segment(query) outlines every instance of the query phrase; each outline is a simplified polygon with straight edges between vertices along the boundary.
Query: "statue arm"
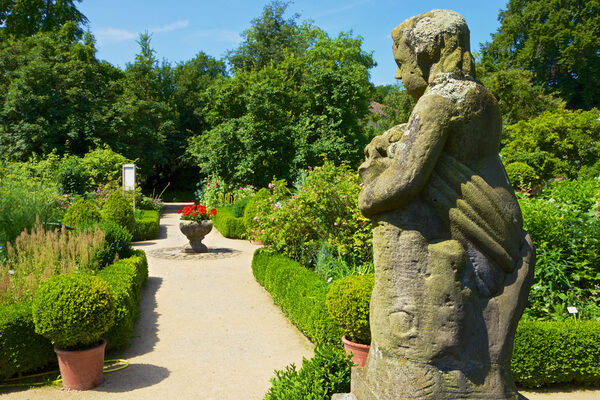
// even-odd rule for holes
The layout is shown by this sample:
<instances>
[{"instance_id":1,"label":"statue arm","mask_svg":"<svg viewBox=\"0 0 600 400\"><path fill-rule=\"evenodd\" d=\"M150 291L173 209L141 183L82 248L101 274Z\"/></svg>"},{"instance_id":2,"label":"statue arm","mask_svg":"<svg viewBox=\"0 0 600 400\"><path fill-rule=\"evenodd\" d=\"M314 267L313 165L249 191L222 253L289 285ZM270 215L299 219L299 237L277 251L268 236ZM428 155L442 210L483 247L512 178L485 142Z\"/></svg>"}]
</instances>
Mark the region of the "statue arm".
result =
<instances>
[{"instance_id":1,"label":"statue arm","mask_svg":"<svg viewBox=\"0 0 600 400\"><path fill-rule=\"evenodd\" d=\"M389 210L402 207L421 192L437 162L439 156L446 142L452 120L452 111L456 106L450 99L437 95L424 95L418 102L410 118L406 132L399 151L395 155L390 165L379 175L370 182L363 182L364 186L359 196L359 207L365 216L373 216Z\"/></svg>"}]
</instances>

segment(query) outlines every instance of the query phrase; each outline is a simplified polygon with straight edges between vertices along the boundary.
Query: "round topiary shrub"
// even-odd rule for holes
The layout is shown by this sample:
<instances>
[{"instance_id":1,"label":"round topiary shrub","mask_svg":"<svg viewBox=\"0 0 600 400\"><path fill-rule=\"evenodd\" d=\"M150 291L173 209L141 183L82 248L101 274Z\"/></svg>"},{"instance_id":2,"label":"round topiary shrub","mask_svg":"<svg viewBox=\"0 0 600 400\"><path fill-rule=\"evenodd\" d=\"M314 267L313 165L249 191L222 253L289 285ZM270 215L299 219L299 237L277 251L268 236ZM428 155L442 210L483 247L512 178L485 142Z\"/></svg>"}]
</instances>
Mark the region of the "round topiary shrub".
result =
<instances>
[{"instance_id":1,"label":"round topiary shrub","mask_svg":"<svg viewBox=\"0 0 600 400\"><path fill-rule=\"evenodd\" d=\"M133 208L130 202L118 191L114 191L110 195L101 211L102 220L107 221L112 221L124 227L129 233L133 234L135 225L135 220Z\"/></svg>"},{"instance_id":2,"label":"round topiary shrub","mask_svg":"<svg viewBox=\"0 0 600 400\"><path fill-rule=\"evenodd\" d=\"M247 231L251 232L257 227L257 223L253 218L258 214L258 210L257 201L269 198L272 192L267 188L262 188L250 199L245 208L244 213L243 220Z\"/></svg>"},{"instance_id":3,"label":"round topiary shrub","mask_svg":"<svg viewBox=\"0 0 600 400\"><path fill-rule=\"evenodd\" d=\"M100 221L101 217L100 213L94 204L82 198L69 207L62 221L63 225L74 226L87 225Z\"/></svg>"},{"instance_id":4,"label":"round topiary shrub","mask_svg":"<svg viewBox=\"0 0 600 400\"><path fill-rule=\"evenodd\" d=\"M67 275L57 275L50 279L39 287L33 300L32 309L35 332L49 339L57 348L69 350L83 349L91 347L100 341L102 335L112 326L115 316L115 310L114 297L108 284L98 277L84 274L69 274Z\"/></svg>"},{"instance_id":5,"label":"round topiary shrub","mask_svg":"<svg viewBox=\"0 0 600 400\"><path fill-rule=\"evenodd\" d=\"M540 184L540 180L535 171L534 168L525 163L521 162L515 162L508 164L505 168L506 172L510 182L515 190L521 189L522 190L534 189Z\"/></svg>"},{"instance_id":6,"label":"round topiary shrub","mask_svg":"<svg viewBox=\"0 0 600 400\"><path fill-rule=\"evenodd\" d=\"M347 339L356 343L369 344L371 339L369 319L369 310L374 281L374 275L364 275L360 276L353 276L344 278L334 281L329 290L326 299L326 304L329 312L338 323L344 332Z\"/></svg>"},{"instance_id":7,"label":"round topiary shrub","mask_svg":"<svg viewBox=\"0 0 600 400\"><path fill-rule=\"evenodd\" d=\"M103 221L98 224L98 227L105 233L105 241L104 245L100 250L98 256L102 268L114 262L117 255L120 259L130 257L132 253L131 242L132 238L132 234L128 232L125 228L113 221Z\"/></svg>"}]
</instances>

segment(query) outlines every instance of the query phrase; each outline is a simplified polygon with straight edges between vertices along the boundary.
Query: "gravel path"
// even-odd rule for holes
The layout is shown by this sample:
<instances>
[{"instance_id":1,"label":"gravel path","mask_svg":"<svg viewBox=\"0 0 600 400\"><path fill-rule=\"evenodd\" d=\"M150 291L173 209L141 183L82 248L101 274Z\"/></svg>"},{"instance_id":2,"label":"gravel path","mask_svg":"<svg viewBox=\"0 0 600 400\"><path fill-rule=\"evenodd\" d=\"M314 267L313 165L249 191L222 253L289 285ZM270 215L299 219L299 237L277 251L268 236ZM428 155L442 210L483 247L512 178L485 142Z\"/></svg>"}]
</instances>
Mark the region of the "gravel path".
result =
<instances>
[{"instance_id":1,"label":"gravel path","mask_svg":"<svg viewBox=\"0 0 600 400\"><path fill-rule=\"evenodd\" d=\"M161 233L158 239L136 243L134 247L146 250L148 256L150 276L142 291L141 314L129 346L118 354L108 354L107 358L126 358L130 364L126 369L105 375L105 381L100 387L84 392L67 392L59 388L50 387L16 390L0 393L0 398L38 400L69 399L143 399L261 400L269 387L274 369L280 369L293 362L300 366L302 357L312 357L313 346L285 317L277 306L273 304L270 296L253 278L250 267L253 252L257 247L245 241L225 239L215 228L204 241L212 252L202 255L192 255L179 252L188 241L178 229L178 216L175 211L182 205L173 203L166 205L161 221ZM600 400L600 390L572 391L556 389L543 392L522 391L531 400Z\"/></svg>"}]
</instances>

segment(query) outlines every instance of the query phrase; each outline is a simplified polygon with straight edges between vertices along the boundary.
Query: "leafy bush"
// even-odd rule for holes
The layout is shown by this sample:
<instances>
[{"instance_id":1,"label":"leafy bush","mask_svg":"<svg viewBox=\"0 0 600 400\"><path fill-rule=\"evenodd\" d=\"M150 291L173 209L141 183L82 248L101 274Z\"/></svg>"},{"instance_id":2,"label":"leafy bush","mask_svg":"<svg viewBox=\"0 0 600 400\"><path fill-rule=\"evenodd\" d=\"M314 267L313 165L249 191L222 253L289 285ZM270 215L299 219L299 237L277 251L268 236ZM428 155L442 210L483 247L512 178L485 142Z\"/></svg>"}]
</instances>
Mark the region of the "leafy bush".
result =
<instances>
[{"instance_id":1,"label":"leafy bush","mask_svg":"<svg viewBox=\"0 0 600 400\"><path fill-rule=\"evenodd\" d=\"M370 344L371 339L369 319L369 311L371 295L373 289L374 279L374 275L364 275L344 278L334 281L330 288L326 299L327 309L344 331L347 339L355 343Z\"/></svg>"},{"instance_id":2,"label":"leafy bush","mask_svg":"<svg viewBox=\"0 0 600 400\"><path fill-rule=\"evenodd\" d=\"M12 241L22 232L26 229L31 229L35 223L37 214L41 223L54 222L60 222L65 211L59 205L56 193L56 186L43 181L12 173L10 169L4 170L0 169L0 244L4 245L7 241Z\"/></svg>"},{"instance_id":3,"label":"leafy bush","mask_svg":"<svg viewBox=\"0 0 600 400\"><path fill-rule=\"evenodd\" d=\"M81 198L68 208L62 220L62 224L69 226L79 226L84 224L88 224L101 221L101 217L100 213L94 204L82 198Z\"/></svg>"},{"instance_id":4,"label":"leafy bush","mask_svg":"<svg viewBox=\"0 0 600 400\"><path fill-rule=\"evenodd\" d=\"M234 202L232 209L232 216L236 218L243 218L246 206L247 206L251 199L251 196L246 196Z\"/></svg>"},{"instance_id":5,"label":"leafy bush","mask_svg":"<svg viewBox=\"0 0 600 400\"><path fill-rule=\"evenodd\" d=\"M213 223L215 227L223 236L227 238L240 239L245 238L246 234L246 229L242 218L237 218L232 215L232 207L220 207L218 211L217 215L212 217Z\"/></svg>"},{"instance_id":6,"label":"leafy bush","mask_svg":"<svg viewBox=\"0 0 600 400\"><path fill-rule=\"evenodd\" d=\"M89 182L93 188L105 184L109 182L119 181L121 177L123 164L131 164L133 161L113 151L106 143L103 148L98 148L85 154L80 161L80 163L85 169L89 177Z\"/></svg>"},{"instance_id":7,"label":"leafy bush","mask_svg":"<svg viewBox=\"0 0 600 400\"><path fill-rule=\"evenodd\" d=\"M141 210L141 218L135 218L135 226L133 236L133 240L137 241L153 239L157 237L160 231L160 215L158 211L150 210Z\"/></svg>"},{"instance_id":8,"label":"leafy bush","mask_svg":"<svg viewBox=\"0 0 600 400\"><path fill-rule=\"evenodd\" d=\"M517 329L511 363L512 374L516 383L528 387L538 387L546 385L572 383L583 385L600 385L600 321L566 321L562 322L530 321L521 320Z\"/></svg>"},{"instance_id":9,"label":"leafy bush","mask_svg":"<svg viewBox=\"0 0 600 400\"><path fill-rule=\"evenodd\" d=\"M32 307L33 318L36 333L46 337L57 347L63 349L80 349L89 347L99 341L102 335L112 326L115 316L115 302L109 285L99 277L82 274L71 274L67 275L58 275L41 285L35 296Z\"/></svg>"},{"instance_id":10,"label":"leafy bush","mask_svg":"<svg viewBox=\"0 0 600 400\"><path fill-rule=\"evenodd\" d=\"M336 393L346 393L350 391L351 368L353 364L350 357L337 348L329 346L316 346L314 357L310 359L303 358L301 370L297 371L294 364L289 365L283 370L275 370L275 377L271 379L272 385L265 397L265 400L299 400L316 399L329 400Z\"/></svg>"},{"instance_id":11,"label":"leafy bush","mask_svg":"<svg viewBox=\"0 0 600 400\"><path fill-rule=\"evenodd\" d=\"M337 249L333 248L326 242L322 242L316 257L315 266L314 271L320 275L328 281L335 280L349 276L371 274L374 272L374 267L373 262L366 262L361 265L349 262L339 255Z\"/></svg>"},{"instance_id":12,"label":"leafy bush","mask_svg":"<svg viewBox=\"0 0 600 400\"><path fill-rule=\"evenodd\" d=\"M268 199L271 194L270 190L266 188L261 188L255 195L251 197L244 211L244 215L243 220L247 231L253 233L256 239L256 229L258 224L255 220L255 218L259 212L258 203L263 200Z\"/></svg>"},{"instance_id":13,"label":"leafy bush","mask_svg":"<svg viewBox=\"0 0 600 400\"><path fill-rule=\"evenodd\" d=\"M272 184L274 191L267 201L258 202L260 210L257 216L260 238L277 252L284 254L308 266L313 266L321 243L325 241L333 248L348 262L359 264L369 262L372 258L372 234L370 221L362 215L358 208L358 195L360 191L360 179L357 172L345 165L337 166L327 160L324 165L310 171L299 193L287 199L277 195L280 186L276 183Z\"/></svg>"},{"instance_id":14,"label":"leafy bush","mask_svg":"<svg viewBox=\"0 0 600 400\"><path fill-rule=\"evenodd\" d=\"M141 289L148 276L148 266L145 254L142 250L135 250L133 256L125 259L122 259L99 272L98 276L108 283L111 288L115 301L115 318L113 326L103 335L107 342L107 349L112 349L121 347L126 344L131 337L134 328L134 324L139 314L138 308L140 301Z\"/></svg>"},{"instance_id":15,"label":"leafy bush","mask_svg":"<svg viewBox=\"0 0 600 400\"><path fill-rule=\"evenodd\" d=\"M87 189L90 177L85 169L77 157L72 156L70 157L65 157L60 164L56 175L57 183L62 193L79 194L83 194Z\"/></svg>"},{"instance_id":16,"label":"leafy bush","mask_svg":"<svg viewBox=\"0 0 600 400\"><path fill-rule=\"evenodd\" d=\"M504 147L501 152L506 165L517 161L525 163L534 168L535 172L544 181L560 176L572 179L577 178L596 178L600 171L600 121L598 117L600 110L593 109L589 111L577 110L559 110L545 113L536 118L519 122L506 128L507 135L503 142Z\"/></svg>"},{"instance_id":17,"label":"leafy bush","mask_svg":"<svg viewBox=\"0 0 600 400\"><path fill-rule=\"evenodd\" d=\"M128 200L124 198L122 194L118 191L114 191L110 195L103 207L101 214L104 221L113 221L127 229L132 234L134 233L135 225L135 219L132 206Z\"/></svg>"},{"instance_id":18,"label":"leafy bush","mask_svg":"<svg viewBox=\"0 0 600 400\"><path fill-rule=\"evenodd\" d=\"M49 340L36 333L32 315L31 302L22 302L15 304L0 306L0 381L17 374L21 374L47 367L55 366L57 362L56 355Z\"/></svg>"},{"instance_id":19,"label":"leafy bush","mask_svg":"<svg viewBox=\"0 0 600 400\"><path fill-rule=\"evenodd\" d=\"M105 238L104 246L101 249L98 254L99 261L102 267L109 265L114 261L116 257L121 258L125 258L130 256L132 251L131 245L132 235L125 228L113 221L102 221L96 226L104 232Z\"/></svg>"},{"instance_id":20,"label":"leafy bush","mask_svg":"<svg viewBox=\"0 0 600 400\"><path fill-rule=\"evenodd\" d=\"M514 162L507 165L506 168L506 172L510 182L515 190L531 190L538 187L541 183L539 178L536 174L534 169L528 165L522 162Z\"/></svg>"},{"instance_id":21,"label":"leafy bush","mask_svg":"<svg viewBox=\"0 0 600 400\"><path fill-rule=\"evenodd\" d=\"M327 310L325 301L328 290L328 285L320 276L285 256L271 253L264 247L255 251L252 263L252 270L256 279L271 295L275 304L279 305L291 322L295 325L313 342L319 344L330 344L341 346L341 340L342 332Z\"/></svg>"},{"instance_id":22,"label":"leafy bush","mask_svg":"<svg viewBox=\"0 0 600 400\"><path fill-rule=\"evenodd\" d=\"M524 220L524 228L529 232L536 247L536 264L534 282L525 312L525 318L542 319L568 319L567 306L576 306L582 319L600 318L600 268L600 219L596 216L593 208L597 194L598 183L582 181L574 182L563 181L552 184L536 198L520 198L520 204Z\"/></svg>"},{"instance_id":23,"label":"leafy bush","mask_svg":"<svg viewBox=\"0 0 600 400\"><path fill-rule=\"evenodd\" d=\"M24 231L15 241L14 246L7 243L7 261L0 266L0 304L7 304L22 301L30 301L41 283L47 280L54 275L81 272L90 272L98 270L101 266L99 254L105 243L105 235L97 228L79 231L68 231L63 228L61 231L45 230L39 221L30 232Z\"/></svg>"}]
</instances>

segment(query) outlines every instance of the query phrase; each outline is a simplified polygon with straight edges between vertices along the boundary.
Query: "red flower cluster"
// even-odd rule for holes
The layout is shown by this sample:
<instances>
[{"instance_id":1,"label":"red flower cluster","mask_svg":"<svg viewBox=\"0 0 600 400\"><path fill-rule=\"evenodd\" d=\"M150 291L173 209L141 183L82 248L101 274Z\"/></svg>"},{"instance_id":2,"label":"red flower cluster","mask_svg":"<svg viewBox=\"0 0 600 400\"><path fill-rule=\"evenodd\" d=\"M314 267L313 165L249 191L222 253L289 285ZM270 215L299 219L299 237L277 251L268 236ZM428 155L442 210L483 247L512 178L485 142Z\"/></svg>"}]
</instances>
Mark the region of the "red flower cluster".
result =
<instances>
[{"instance_id":1,"label":"red flower cluster","mask_svg":"<svg viewBox=\"0 0 600 400\"><path fill-rule=\"evenodd\" d=\"M181 218L183 220L193 220L198 221L210 219L210 215L217 215L217 210L213 207L208 213L207 207L203 205L198 204L198 205L195 204L191 206L187 206L182 209L178 209L177 212L179 214L183 214Z\"/></svg>"}]
</instances>

